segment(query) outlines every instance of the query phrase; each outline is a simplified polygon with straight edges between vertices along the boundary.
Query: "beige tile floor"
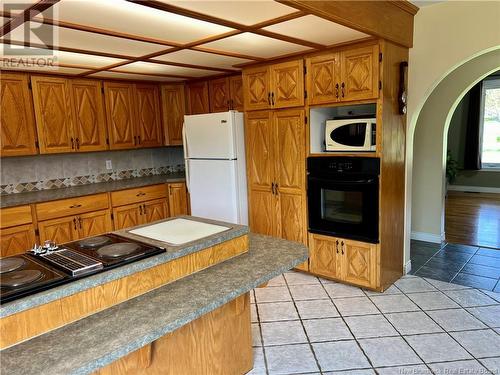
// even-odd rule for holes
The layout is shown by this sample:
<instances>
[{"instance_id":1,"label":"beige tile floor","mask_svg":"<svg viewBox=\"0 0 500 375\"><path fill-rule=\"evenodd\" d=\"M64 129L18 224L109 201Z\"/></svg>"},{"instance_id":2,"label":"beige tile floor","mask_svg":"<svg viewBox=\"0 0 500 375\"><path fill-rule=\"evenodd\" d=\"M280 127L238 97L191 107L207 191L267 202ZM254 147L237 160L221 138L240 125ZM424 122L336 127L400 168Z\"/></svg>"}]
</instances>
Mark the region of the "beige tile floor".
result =
<instances>
[{"instance_id":1,"label":"beige tile floor","mask_svg":"<svg viewBox=\"0 0 500 375\"><path fill-rule=\"evenodd\" d=\"M364 375L373 374L392 375L413 374L500 374L500 294L415 276L405 276L382 294L372 292L295 272L289 272L272 280L266 288L255 289L251 294L252 306L252 325L254 352L254 369L248 374L337 374Z\"/></svg>"}]
</instances>

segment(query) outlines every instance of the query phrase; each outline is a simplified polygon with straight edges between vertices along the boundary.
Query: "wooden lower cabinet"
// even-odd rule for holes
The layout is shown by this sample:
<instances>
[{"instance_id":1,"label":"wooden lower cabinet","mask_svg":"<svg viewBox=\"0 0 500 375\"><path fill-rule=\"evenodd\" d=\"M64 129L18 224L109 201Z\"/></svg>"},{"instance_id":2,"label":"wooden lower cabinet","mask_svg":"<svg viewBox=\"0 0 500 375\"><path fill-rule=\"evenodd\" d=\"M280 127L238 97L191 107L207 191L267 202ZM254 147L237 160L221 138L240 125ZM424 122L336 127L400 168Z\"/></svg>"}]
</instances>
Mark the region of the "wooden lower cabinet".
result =
<instances>
[{"instance_id":1,"label":"wooden lower cabinet","mask_svg":"<svg viewBox=\"0 0 500 375\"><path fill-rule=\"evenodd\" d=\"M169 215L168 200L163 198L154 200L138 203L116 207L113 208L114 225L114 229L118 230L143 224L167 218Z\"/></svg>"},{"instance_id":2,"label":"wooden lower cabinet","mask_svg":"<svg viewBox=\"0 0 500 375\"><path fill-rule=\"evenodd\" d=\"M80 215L78 216L79 222L79 237L82 238L99 235L108 232L112 231L112 224L111 215L109 210L104 210L102 211L92 212Z\"/></svg>"},{"instance_id":3,"label":"wooden lower cabinet","mask_svg":"<svg viewBox=\"0 0 500 375\"><path fill-rule=\"evenodd\" d=\"M185 215L189 214L188 193L187 194L186 184L182 182L177 183L168 183L168 192L169 216Z\"/></svg>"},{"instance_id":4,"label":"wooden lower cabinet","mask_svg":"<svg viewBox=\"0 0 500 375\"><path fill-rule=\"evenodd\" d=\"M155 221L163 219L169 216L168 203L166 199L159 199L153 201L147 202L143 204L143 214L145 218L146 223Z\"/></svg>"},{"instance_id":5,"label":"wooden lower cabinet","mask_svg":"<svg viewBox=\"0 0 500 375\"><path fill-rule=\"evenodd\" d=\"M26 224L0 230L0 257L4 257L24 253L31 248L32 248L36 241L34 224Z\"/></svg>"},{"instance_id":6,"label":"wooden lower cabinet","mask_svg":"<svg viewBox=\"0 0 500 375\"><path fill-rule=\"evenodd\" d=\"M376 289L380 287L380 258L378 245L346 239L314 234L309 234L310 264L310 272L317 275L338 280L365 287Z\"/></svg>"}]
</instances>

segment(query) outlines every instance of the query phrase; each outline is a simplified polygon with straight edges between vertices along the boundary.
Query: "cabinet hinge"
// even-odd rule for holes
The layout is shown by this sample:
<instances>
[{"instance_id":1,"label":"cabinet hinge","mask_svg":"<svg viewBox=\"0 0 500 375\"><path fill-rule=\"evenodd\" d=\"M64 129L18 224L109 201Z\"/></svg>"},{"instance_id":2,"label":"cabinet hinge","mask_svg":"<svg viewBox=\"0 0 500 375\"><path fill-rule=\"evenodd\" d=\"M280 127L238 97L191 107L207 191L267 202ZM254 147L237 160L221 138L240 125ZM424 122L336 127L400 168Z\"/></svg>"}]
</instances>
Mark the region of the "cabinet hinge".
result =
<instances>
[{"instance_id":1,"label":"cabinet hinge","mask_svg":"<svg viewBox=\"0 0 500 375\"><path fill-rule=\"evenodd\" d=\"M36 139L35 144L35 146L38 150L39 148L39 143Z\"/></svg>"},{"instance_id":2,"label":"cabinet hinge","mask_svg":"<svg viewBox=\"0 0 500 375\"><path fill-rule=\"evenodd\" d=\"M101 86L101 91L104 95L105 90L104 92L104 88L105 87Z\"/></svg>"},{"instance_id":3,"label":"cabinet hinge","mask_svg":"<svg viewBox=\"0 0 500 375\"><path fill-rule=\"evenodd\" d=\"M109 139L110 138L106 138L106 144L109 145L110 144Z\"/></svg>"},{"instance_id":4,"label":"cabinet hinge","mask_svg":"<svg viewBox=\"0 0 500 375\"><path fill-rule=\"evenodd\" d=\"M31 81L28 81L28 89L31 90L32 90L32 85Z\"/></svg>"},{"instance_id":5,"label":"cabinet hinge","mask_svg":"<svg viewBox=\"0 0 500 375\"><path fill-rule=\"evenodd\" d=\"M305 90L304 93L304 98L307 99L307 90Z\"/></svg>"},{"instance_id":6,"label":"cabinet hinge","mask_svg":"<svg viewBox=\"0 0 500 375\"><path fill-rule=\"evenodd\" d=\"M39 229L35 229L35 231L34 231L36 236L39 236Z\"/></svg>"},{"instance_id":7,"label":"cabinet hinge","mask_svg":"<svg viewBox=\"0 0 500 375\"><path fill-rule=\"evenodd\" d=\"M306 115L304 118L305 124L309 123L308 122L308 118Z\"/></svg>"},{"instance_id":8,"label":"cabinet hinge","mask_svg":"<svg viewBox=\"0 0 500 375\"><path fill-rule=\"evenodd\" d=\"M379 62L382 62L383 54L381 53L379 53Z\"/></svg>"},{"instance_id":9,"label":"cabinet hinge","mask_svg":"<svg viewBox=\"0 0 500 375\"><path fill-rule=\"evenodd\" d=\"M304 74L307 74L307 67L304 67Z\"/></svg>"},{"instance_id":10,"label":"cabinet hinge","mask_svg":"<svg viewBox=\"0 0 500 375\"><path fill-rule=\"evenodd\" d=\"M382 88L382 83L383 82L379 81L379 90L383 89Z\"/></svg>"}]
</instances>

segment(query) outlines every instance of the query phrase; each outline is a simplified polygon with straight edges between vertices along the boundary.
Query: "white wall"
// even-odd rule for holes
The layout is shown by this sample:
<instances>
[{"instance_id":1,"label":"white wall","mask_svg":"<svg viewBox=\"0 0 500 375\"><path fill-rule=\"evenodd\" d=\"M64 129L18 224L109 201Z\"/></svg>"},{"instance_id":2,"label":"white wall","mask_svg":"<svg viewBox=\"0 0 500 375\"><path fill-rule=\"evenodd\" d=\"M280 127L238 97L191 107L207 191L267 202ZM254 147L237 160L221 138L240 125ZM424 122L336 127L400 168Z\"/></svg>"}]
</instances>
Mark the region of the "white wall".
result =
<instances>
[{"instance_id":1,"label":"white wall","mask_svg":"<svg viewBox=\"0 0 500 375\"><path fill-rule=\"evenodd\" d=\"M415 232L425 231L432 227L434 234L440 234L441 216L422 209L412 215L412 188L419 196L425 198L422 203L419 199L413 204L418 205L423 204L422 208L440 206L439 202L427 200L425 192L442 192L443 181L439 179L418 181L412 186L414 134L420 112L430 94L436 87L448 74L459 66L477 56L500 47L500 29L497 24L500 17L500 2L492 1L448 1L421 8L415 17L414 36L414 47L410 49L409 68L409 95L407 129L406 213L405 217L406 223L405 260L409 260L409 244L412 227L412 218L420 223L429 224L424 227L413 227ZM439 147L439 145L424 144L419 144L419 147ZM431 142L440 143L443 139L442 135L440 139L430 138ZM444 124L436 123L437 127L444 131ZM441 160L434 160L435 163L441 163ZM441 142L441 152L443 146Z\"/></svg>"}]
</instances>

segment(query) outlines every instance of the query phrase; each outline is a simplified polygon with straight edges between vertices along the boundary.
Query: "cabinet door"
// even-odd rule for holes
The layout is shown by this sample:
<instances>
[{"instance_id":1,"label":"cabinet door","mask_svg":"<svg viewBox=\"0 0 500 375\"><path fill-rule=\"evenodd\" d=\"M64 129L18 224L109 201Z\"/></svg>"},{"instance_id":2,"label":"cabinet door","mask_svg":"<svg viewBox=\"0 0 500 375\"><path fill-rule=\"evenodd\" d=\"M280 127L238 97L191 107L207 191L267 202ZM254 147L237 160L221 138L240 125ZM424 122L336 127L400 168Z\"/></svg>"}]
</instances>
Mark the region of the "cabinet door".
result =
<instances>
[{"instance_id":1,"label":"cabinet door","mask_svg":"<svg viewBox=\"0 0 500 375\"><path fill-rule=\"evenodd\" d=\"M218 79L210 80L209 82L210 112L224 112L230 110L230 93L229 78L226 77Z\"/></svg>"},{"instance_id":2,"label":"cabinet door","mask_svg":"<svg viewBox=\"0 0 500 375\"><path fill-rule=\"evenodd\" d=\"M378 272L379 268L378 263L378 252L376 244L370 244L356 241L340 239L343 259L342 260L342 278L347 282L362 286L372 287L374 288L378 287Z\"/></svg>"},{"instance_id":3,"label":"cabinet door","mask_svg":"<svg viewBox=\"0 0 500 375\"><path fill-rule=\"evenodd\" d=\"M98 151L107 149L106 138L106 124L101 87L101 82L92 80L78 80L70 80L72 97L74 106L74 134L76 138L76 149L79 151Z\"/></svg>"},{"instance_id":4,"label":"cabinet door","mask_svg":"<svg viewBox=\"0 0 500 375\"><path fill-rule=\"evenodd\" d=\"M134 102L134 88L132 84L111 82L104 82L107 124L110 145L110 149L121 149L134 148L136 145L135 122L135 115L133 106Z\"/></svg>"},{"instance_id":5,"label":"cabinet door","mask_svg":"<svg viewBox=\"0 0 500 375\"><path fill-rule=\"evenodd\" d=\"M341 267L340 268L341 257L339 253L339 249L336 242L336 238L318 235L316 234L310 234L309 237L310 259L309 267L311 272L315 274L327 277L339 279Z\"/></svg>"},{"instance_id":6,"label":"cabinet door","mask_svg":"<svg viewBox=\"0 0 500 375\"><path fill-rule=\"evenodd\" d=\"M36 241L34 226L31 224L25 224L27 225L22 225L0 230L0 257L12 256L13 255L25 253L27 251L32 248Z\"/></svg>"},{"instance_id":7,"label":"cabinet door","mask_svg":"<svg viewBox=\"0 0 500 375\"><path fill-rule=\"evenodd\" d=\"M163 139L159 105L160 99L159 87L156 85L137 84L136 87L136 107L137 129L136 133L137 137L137 142L140 147L153 147L162 145Z\"/></svg>"},{"instance_id":8,"label":"cabinet door","mask_svg":"<svg viewBox=\"0 0 500 375\"><path fill-rule=\"evenodd\" d=\"M142 209L143 208L139 209L139 204L132 204L113 208L114 224L114 229L119 230L125 228L136 226L143 222L142 213Z\"/></svg>"},{"instance_id":9,"label":"cabinet door","mask_svg":"<svg viewBox=\"0 0 500 375\"><path fill-rule=\"evenodd\" d=\"M210 112L209 103L209 93L208 84L205 80L200 82L195 82L187 84L188 105L189 109L189 114L202 114Z\"/></svg>"},{"instance_id":10,"label":"cabinet door","mask_svg":"<svg viewBox=\"0 0 500 375\"><path fill-rule=\"evenodd\" d=\"M46 240L54 240L57 244L61 244L75 240L79 238L78 227L78 218L75 216L70 216L68 217L60 218L56 219L48 220L38 222L39 233L40 237L40 242L42 243Z\"/></svg>"},{"instance_id":11,"label":"cabinet door","mask_svg":"<svg viewBox=\"0 0 500 375\"><path fill-rule=\"evenodd\" d=\"M144 222L147 223L155 221L164 219L168 217L168 205L166 199L155 200L146 202L142 205L143 207Z\"/></svg>"},{"instance_id":12,"label":"cabinet door","mask_svg":"<svg viewBox=\"0 0 500 375\"><path fill-rule=\"evenodd\" d=\"M276 222L277 224L278 201L277 197L270 191L264 191L256 189L250 189L249 194L249 225L252 232L266 235L277 236Z\"/></svg>"},{"instance_id":13,"label":"cabinet door","mask_svg":"<svg viewBox=\"0 0 500 375\"><path fill-rule=\"evenodd\" d=\"M275 108L280 108L300 106L304 106L304 69L303 60L297 60L288 62L272 65L270 69L271 79L271 105Z\"/></svg>"},{"instance_id":14,"label":"cabinet door","mask_svg":"<svg viewBox=\"0 0 500 375\"><path fill-rule=\"evenodd\" d=\"M36 140L35 124L30 91L28 85L28 76L24 74L12 74L2 72L0 80L0 157L11 156L32 155L37 153Z\"/></svg>"},{"instance_id":15,"label":"cabinet door","mask_svg":"<svg viewBox=\"0 0 500 375\"><path fill-rule=\"evenodd\" d=\"M168 183L168 200L169 214L170 216L187 215L189 211L188 204L187 192L185 183Z\"/></svg>"},{"instance_id":16,"label":"cabinet door","mask_svg":"<svg viewBox=\"0 0 500 375\"><path fill-rule=\"evenodd\" d=\"M244 70L243 75L244 106L246 111L266 109L271 108L270 95L269 71L267 66L263 67L258 67Z\"/></svg>"},{"instance_id":17,"label":"cabinet door","mask_svg":"<svg viewBox=\"0 0 500 375\"><path fill-rule=\"evenodd\" d=\"M306 166L305 133L304 110L286 110L274 112L274 128L275 166L275 176L276 190L280 203L280 208L278 220L278 232L282 238L307 244L307 219L305 177Z\"/></svg>"},{"instance_id":18,"label":"cabinet door","mask_svg":"<svg viewBox=\"0 0 500 375\"><path fill-rule=\"evenodd\" d=\"M74 150L74 140L72 118L71 94L69 80L62 78L38 76L31 77L34 104L40 149L40 153L57 153L70 152Z\"/></svg>"},{"instance_id":19,"label":"cabinet door","mask_svg":"<svg viewBox=\"0 0 500 375\"><path fill-rule=\"evenodd\" d=\"M242 112L244 111L244 101L243 88L243 84L242 75L232 76L229 78L230 88L230 99L231 109L236 110Z\"/></svg>"},{"instance_id":20,"label":"cabinet door","mask_svg":"<svg viewBox=\"0 0 500 375\"><path fill-rule=\"evenodd\" d=\"M109 232L113 230L112 226L111 215L109 210L103 210L101 211L92 212L84 214L78 216L79 224L79 238L83 238L98 235Z\"/></svg>"},{"instance_id":21,"label":"cabinet door","mask_svg":"<svg viewBox=\"0 0 500 375\"><path fill-rule=\"evenodd\" d=\"M306 76L307 86L307 99L309 104L319 104L330 103L338 101L340 97L340 89L339 85L340 77L339 53L331 53L306 59L307 72Z\"/></svg>"},{"instance_id":22,"label":"cabinet door","mask_svg":"<svg viewBox=\"0 0 500 375\"><path fill-rule=\"evenodd\" d=\"M346 101L378 98L379 65L378 46L374 45L341 52L341 100Z\"/></svg>"},{"instance_id":23,"label":"cabinet door","mask_svg":"<svg viewBox=\"0 0 500 375\"><path fill-rule=\"evenodd\" d=\"M165 136L165 145L182 145L183 142L182 137L182 130L185 112L185 104L184 85L164 85L162 88L162 102L163 124Z\"/></svg>"}]
</instances>

